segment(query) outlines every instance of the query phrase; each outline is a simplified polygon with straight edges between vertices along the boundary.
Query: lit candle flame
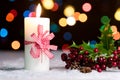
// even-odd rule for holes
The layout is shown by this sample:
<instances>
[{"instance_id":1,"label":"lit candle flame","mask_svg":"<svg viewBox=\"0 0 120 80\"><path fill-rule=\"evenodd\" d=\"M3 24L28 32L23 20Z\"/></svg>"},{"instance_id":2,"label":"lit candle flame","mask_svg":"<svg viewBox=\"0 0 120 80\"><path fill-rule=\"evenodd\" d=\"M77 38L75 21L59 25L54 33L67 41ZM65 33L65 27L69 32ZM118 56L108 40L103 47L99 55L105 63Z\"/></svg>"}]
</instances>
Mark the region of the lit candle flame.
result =
<instances>
[{"instance_id":1,"label":"lit candle flame","mask_svg":"<svg viewBox=\"0 0 120 80\"><path fill-rule=\"evenodd\" d=\"M39 3L36 10L36 17L40 17L41 13L41 5Z\"/></svg>"}]
</instances>

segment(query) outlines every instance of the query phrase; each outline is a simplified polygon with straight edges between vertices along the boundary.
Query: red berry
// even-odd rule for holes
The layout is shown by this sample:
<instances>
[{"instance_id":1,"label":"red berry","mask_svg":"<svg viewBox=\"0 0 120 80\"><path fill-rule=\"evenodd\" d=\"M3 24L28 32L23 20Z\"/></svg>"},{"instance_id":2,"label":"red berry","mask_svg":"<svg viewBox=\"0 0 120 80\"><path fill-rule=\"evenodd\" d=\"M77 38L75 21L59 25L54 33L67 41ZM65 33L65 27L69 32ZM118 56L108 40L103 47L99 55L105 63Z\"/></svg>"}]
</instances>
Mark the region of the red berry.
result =
<instances>
[{"instance_id":1,"label":"red berry","mask_svg":"<svg viewBox=\"0 0 120 80\"><path fill-rule=\"evenodd\" d=\"M97 69L98 72L102 72L102 69L100 68Z\"/></svg>"},{"instance_id":2,"label":"red berry","mask_svg":"<svg viewBox=\"0 0 120 80\"><path fill-rule=\"evenodd\" d=\"M67 59L67 54L63 53L62 52L61 57L62 61L66 61Z\"/></svg>"},{"instance_id":3,"label":"red berry","mask_svg":"<svg viewBox=\"0 0 120 80\"><path fill-rule=\"evenodd\" d=\"M117 66L117 62L112 62L112 66L115 67Z\"/></svg>"},{"instance_id":4,"label":"red berry","mask_svg":"<svg viewBox=\"0 0 120 80\"><path fill-rule=\"evenodd\" d=\"M70 53L69 55L68 53L68 57L72 59L75 59L76 55L75 57L75 54Z\"/></svg>"},{"instance_id":5,"label":"red berry","mask_svg":"<svg viewBox=\"0 0 120 80\"><path fill-rule=\"evenodd\" d=\"M81 53L79 56L78 54L78 57L81 61L83 57L83 56Z\"/></svg>"},{"instance_id":6,"label":"red berry","mask_svg":"<svg viewBox=\"0 0 120 80\"><path fill-rule=\"evenodd\" d=\"M95 66L96 69L100 68L100 67L97 63Z\"/></svg>"},{"instance_id":7,"label":"red berry","mask_svg":"<svg viewBox=\"0 0 120 80\"><path fill-rule=\"evenodd\" d=\"M118 57L119 56L115 55L113 57L113 61L117 61Z\"/></svg>"},{"instance_id":8,"label":"red berry","mask_svg":"<svg viewBox=\"0 0 120 80\"><path fill-rule=\"evenodd\" d=\"M114 55L117 55L118 53L117 49L116 51L115 49L113 52Z\"/></svg>"},{"instance_id":9,"label":"red berry","mask_svg":"<svg viewBox=\"0 0 120 80\"><path fill-rule=\"evenodd\" d=\"M104 63L101 67L102 70L106 70L106 65Z\"/></svg>"},{"instance_id":10,"label":"red berry","mask_svg":"<svg viewBox=\"0 0 120 80\"><path fill-rule=\"evenodd\" d=\"M81 46L80 45L79 50L82 50L85 49Z\"/></svg>"},{"instance_id":11,"label":"red berry","mask_svg":"<svg viewBox=\"0 0 120 80\"><path fill-rule=\"evenodd\" d=\"M94 48L94 52L97 53L99 51L98 48Z\"/></svg>"},{"instance_id":12,"label":"red berry","mask_svg":"<svg viewBox=\"0 0 120 80\"><path fill-rule=\"evenodd\" d=\"M70 68L70 65L65 65L65 68L68 69Z\"/></svg>"},{"instance_id":13,"label":"red berry","mask_svg":"<svg viewBox=\"0 0 120 80\"><path fill-rule=\"evenodd\" d=\"M90 53L86 50L85 52L84 50L84 54L87 55Z\"/></svg>"}]
</instances>

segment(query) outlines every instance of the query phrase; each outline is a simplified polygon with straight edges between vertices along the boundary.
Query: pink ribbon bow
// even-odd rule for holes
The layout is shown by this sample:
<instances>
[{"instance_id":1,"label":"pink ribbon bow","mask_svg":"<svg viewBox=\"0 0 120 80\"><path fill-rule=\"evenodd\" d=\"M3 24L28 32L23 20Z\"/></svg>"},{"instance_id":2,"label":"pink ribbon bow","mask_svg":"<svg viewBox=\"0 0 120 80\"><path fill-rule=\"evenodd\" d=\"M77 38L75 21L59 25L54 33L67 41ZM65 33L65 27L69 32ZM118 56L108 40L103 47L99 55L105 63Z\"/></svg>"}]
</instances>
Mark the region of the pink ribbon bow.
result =
<instances>
[{"instance_id":1,"label":"pink ribbon bow","mask_svg":"<svg viewBox=\"0 0 120 80\"><path fill-rule=\"evenodd\" d=\"M50 39L51 41L54 37L54 35L55 34L51 33L47 35L48 31L43 32L43 26L39 25L38 24L38 28L37 31L38 29L38 33L37 37L35 33L31 34L31 38L32 37L34 41L25 41L25 44L28 45L29 44L33 44L31 48L30 53L31 54L33 58L39 58L41 53L45 53L50 59L54 57L54 55L49 51L50 50L48 49L57 50L57 46L53 45L49 45L50 43Z\"/></svg>"}]
</instances>

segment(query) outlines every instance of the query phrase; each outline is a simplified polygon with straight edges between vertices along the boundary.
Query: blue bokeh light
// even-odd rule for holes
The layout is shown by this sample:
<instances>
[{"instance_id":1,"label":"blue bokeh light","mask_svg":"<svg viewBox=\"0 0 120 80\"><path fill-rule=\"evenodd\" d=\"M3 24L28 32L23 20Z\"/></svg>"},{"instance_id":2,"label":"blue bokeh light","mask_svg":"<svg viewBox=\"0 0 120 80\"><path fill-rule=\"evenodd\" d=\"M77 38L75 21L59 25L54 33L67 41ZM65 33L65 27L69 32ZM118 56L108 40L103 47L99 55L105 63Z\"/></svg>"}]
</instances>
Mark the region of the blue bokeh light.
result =
<instances>
[{"instance_id":1,"label":"blue bokeh light","mask_svg":"<svg viewBox=\"0 0 120 80\"><path fill-rule=\"evenodd\" d=\"M4 38L5 37L9 34L8 33L7 29L3 28L0 30L0 36Z\"/></svg>"},{"instance_id":2,"label":"blue bokeh light","mask_svg":"<svg viewBox=\"0 0 120 80\"><path fill-rule=\"evenodd\" d=\"M16 0L9 0L10 2L14 2Z\"/></svg>"},{"instance_id":3,"label":"blue bokeh light","mask_svg":"<svg viewBox=\"0 0 120 80\"><path fill-rule=\"evenodd\" d=\"M30 10L25 10L23 13L24 18L25 17L28 17L30 12Z\"/></svg>"},{"instance_id":4,"label":"blue bokeh light","mask_svg":"<svg viewBox=\"0 0 120 80\"><path fill-rule=\"evenodd\" d=\"M72 34L69 32L65 32L63 36L64 39L68 41L72 39Z\"/></svg>"},{"instance_id":5,"label":"blue bokeh light","mask_svg":"<svg viewBox=\"0 0 120 80\"><path fill-rule=\"evenodd\" d=\"M55 24L51 24L50 29L51 32L55 32L55 33L59 31L59 26L58 25L54 23Z\"/></svg>"}]
</instances>

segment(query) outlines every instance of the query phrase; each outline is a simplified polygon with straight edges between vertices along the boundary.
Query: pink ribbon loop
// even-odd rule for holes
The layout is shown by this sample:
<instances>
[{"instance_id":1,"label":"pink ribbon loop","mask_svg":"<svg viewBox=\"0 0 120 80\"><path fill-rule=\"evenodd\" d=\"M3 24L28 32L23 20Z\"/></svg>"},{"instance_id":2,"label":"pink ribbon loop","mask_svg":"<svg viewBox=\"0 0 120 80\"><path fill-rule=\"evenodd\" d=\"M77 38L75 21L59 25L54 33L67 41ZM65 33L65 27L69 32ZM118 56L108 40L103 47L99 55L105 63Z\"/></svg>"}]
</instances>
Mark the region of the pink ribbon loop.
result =
<instances>
[{"instance_id":1,"label":"pink ribbon loop","mask_svg":"<svg viewBox=\"0 0 120 80\"><path fill-rule=\"evenodd\" d=\"M38 33L37 37L35 33L31 34L31 38L35 41L25 41L25 45L33 44L32 45L30 52L31 56L34 58L39 58L40 56L40 54L44 53L49 57L47 58L51 58L50 59L54 57L54 56L49 50L49 49L56 50L57 50L57 46L53 45L50 45L50 40L51 40L55 37L53 33L50 33L49 35L48 31L43 32L43 26L39 25L38 26L38 30L37 28L38 32Z\"/></svg>"}]
</instances>

